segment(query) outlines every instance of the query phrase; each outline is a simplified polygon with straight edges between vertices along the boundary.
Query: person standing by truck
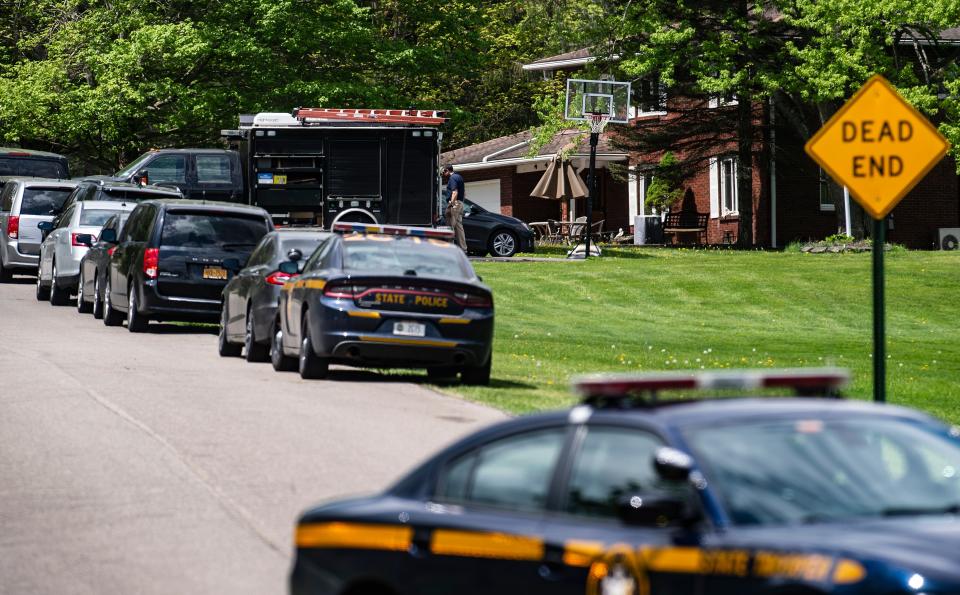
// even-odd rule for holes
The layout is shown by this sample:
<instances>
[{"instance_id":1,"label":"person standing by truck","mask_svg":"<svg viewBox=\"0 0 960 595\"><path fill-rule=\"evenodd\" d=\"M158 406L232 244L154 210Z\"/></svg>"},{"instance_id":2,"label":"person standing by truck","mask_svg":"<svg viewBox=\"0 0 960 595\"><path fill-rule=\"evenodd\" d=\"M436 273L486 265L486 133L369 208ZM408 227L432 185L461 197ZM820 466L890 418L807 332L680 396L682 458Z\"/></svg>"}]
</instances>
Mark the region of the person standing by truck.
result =
<instances>
[{"instance_id":1,"label":"person standing by truck","mask_svg":"<svg viewBox=\"0 0 960 595\"><path fill-rule=\"evenodd\" d=\"M445 211L446 224L454 230L456 244L466 253L467 249L463 226L463 199L465 198L464 183L463 177L459 174L455 173L452 165L445 165L442 170L442 177L447 183L447 190L449 194L449 198Z\"/></svg>"}]
</instances>

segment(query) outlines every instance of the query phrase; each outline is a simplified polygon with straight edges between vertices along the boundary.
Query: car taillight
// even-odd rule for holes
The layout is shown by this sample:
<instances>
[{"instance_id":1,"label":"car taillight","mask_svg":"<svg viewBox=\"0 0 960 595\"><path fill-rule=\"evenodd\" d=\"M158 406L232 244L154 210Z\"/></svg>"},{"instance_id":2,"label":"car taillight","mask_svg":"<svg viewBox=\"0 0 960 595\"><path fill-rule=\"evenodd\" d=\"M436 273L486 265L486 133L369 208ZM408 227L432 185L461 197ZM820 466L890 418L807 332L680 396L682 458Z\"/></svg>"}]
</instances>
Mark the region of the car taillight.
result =
<instances>
[{"instance_id":1,"label":"car taillight","mask_svg":"<svg viewBox=\"0 0 960 595\"><path fill-rule=\"evenodd\" d=\"M78 236L86 234L75 233L71 233L71 245L75 247L87 247L86 245L78 242ZM91 241L96 243L97 238L90 233Z\"/></svg>"},{"instance_id":2,"label":"car taillight","mask_svg":"<svg viewBox=\"0 0 960 595\"><path fill-rule=\"evenodd\" d=\"M493 306L492 297L487 295L482 294L464 293L455 293L456 298L464 307L481 308L490 308Z\"/></svg>"},{"instance_id":3,"label":"car taillight","mask_svg":"<svg viewBox=\"0 0 960 595\"><path fill-rule=\"evenodd\" d=\"M143 259L143 272L146 277L152 279L157 278L158 271L159 249L157 248L148 248L144 250Z\"/></svg>"},{"instance_id":4,"label":"car taillight","mask_svg":"<svg viewBox=\"0 0 960 595\"><path fill-rule=\"evenodd\" d=\"M10 239L18 239L19 231L19 216L9 216L7 224L7 234Z\"/></svg>"},{"instance_id":5,"label":"car taillight","mask_svg":"<svg viewBox=\"0 0 960 595\"><path fill-rule=\"evenodd\" d=\"M293 275L279 271L274 271L268 275L265 279L266 282L270 284L281 286L291 279L299 275Z\"/></svg>"},{"instance_id":6,"label":"car taillight","mask_svg":"<svg viewBox=\"0 0 960 595\"><path fill-rule=\"evenodd\" d=\"M344 299L354 299L356 288L350 285L327 285L324 290L324 296L328 297Z\"/></svg>"}]
</instances>

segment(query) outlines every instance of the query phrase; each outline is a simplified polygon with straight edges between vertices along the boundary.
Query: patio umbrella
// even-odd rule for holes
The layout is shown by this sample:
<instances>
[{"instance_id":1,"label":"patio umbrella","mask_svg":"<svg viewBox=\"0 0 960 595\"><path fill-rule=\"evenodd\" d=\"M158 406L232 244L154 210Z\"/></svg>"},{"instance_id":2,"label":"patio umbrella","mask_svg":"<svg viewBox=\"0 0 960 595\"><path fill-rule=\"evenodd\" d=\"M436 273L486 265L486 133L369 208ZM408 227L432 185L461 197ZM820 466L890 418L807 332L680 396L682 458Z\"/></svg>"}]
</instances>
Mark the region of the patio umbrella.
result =
<instances>
[{"instance_id":1,"label":"patio umbrella","mask_svg":"<svg viewBox=\"0 0 960 595\"><path fill-rule=\"evenodd\" d=\"M586 198L589 193L587 186L576 172L570 162L559 158L555 158L536 185L529 196L535 197L560 200L565 199Z\"/></svg>"}]
</instances>

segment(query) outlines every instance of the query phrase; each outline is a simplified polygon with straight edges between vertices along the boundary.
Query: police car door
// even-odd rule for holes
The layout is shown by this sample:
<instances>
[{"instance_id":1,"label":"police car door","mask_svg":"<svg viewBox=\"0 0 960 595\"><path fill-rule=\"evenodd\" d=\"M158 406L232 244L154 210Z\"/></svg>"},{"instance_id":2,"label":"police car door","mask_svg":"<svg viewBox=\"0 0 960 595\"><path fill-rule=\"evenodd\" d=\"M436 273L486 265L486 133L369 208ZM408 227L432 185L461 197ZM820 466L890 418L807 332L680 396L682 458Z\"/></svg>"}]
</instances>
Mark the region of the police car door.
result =
<instances>
[{"instance_id":1,"label":"police car door","mask_svg":"<svg viewBox=\"0 0 960 595\"><path fill-rule=\"evenodd\" d=\"M417 528L414 539L417 555L409 560L409 575L416 585L411 591L423 595L514 593L532 594L553 592L552 587L539 576L543 555L542 521L559 461L568 441L567 425L554 425L547 427L541 426L497 438L454 457L442 467L435 493L423 511L411 515L410 522Z\"/></svg>"},{"instance_id":2,"label":"police car door","mask_svg":"<svg viewBox=\"0 0 960 595\"><path fill-rule=\"evenodd\" d=\"M659 595L689 595L702 592L702 582L695 569L691 570L686 563L691 550L684 544L688 539L683 530L672 526L659 527L655 523L636 524L626 520L620 508L657 491L660 482L653 465L654 453L665 443L658 435L635 426L591 424L580 425L558 488L554 511L546 520L544 527L546 558L542 571L543 580L554 585L553 593L575 595L637 595L644 593Z\"/></svg>"}]
</instances>

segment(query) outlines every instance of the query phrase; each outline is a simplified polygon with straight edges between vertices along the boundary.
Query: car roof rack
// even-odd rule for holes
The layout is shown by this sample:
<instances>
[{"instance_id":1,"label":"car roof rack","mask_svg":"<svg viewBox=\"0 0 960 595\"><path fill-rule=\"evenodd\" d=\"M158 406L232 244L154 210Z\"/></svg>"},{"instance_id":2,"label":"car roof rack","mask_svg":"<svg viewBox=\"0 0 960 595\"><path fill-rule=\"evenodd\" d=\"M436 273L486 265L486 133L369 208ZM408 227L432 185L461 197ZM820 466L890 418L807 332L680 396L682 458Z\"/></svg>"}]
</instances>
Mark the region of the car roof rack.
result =
<instances>
[{"instance_id":1,"label":"car roof rack","mask_svg":"<svg viewBox=\"0 0 960 595\"><path fill-rule=\"evenodd\" d=\"M440 126L448 121L447 112L438 110L362 109L338 108L305 108L299 107L294 109L292 115L302 123L336 122L341 121L395 124L411 124L431 126Z\"/></svg>"},{"instance_id":2,"label":"car roof rack","mask_svg":"<svg viewBox=\"0 0 960 595\"><path fill-rule=\"evenodd\" d=\"M445 228L438 229L406 226L371 224L359 223L339 222L332 225L331 230L337 233L346 233L407 236L452 241L454 237L453 229Z\"/></svg>"},{"instance_id":3,"label":"car roof rack","mask_svg":"<svg viewBox=\"0 0 960 595\"><path fill-rule=\"evenodd\" d=\"M718 370L690 372L661 372L634 374L599 374L576 377L572 381L572 387L582 398L584 404L603 406L615 404L621 406L654 406L667 403L658 400L658 394L662 391L693 390L729 390L752 391L767 388L792 388L797 396L814 397L841 398L839 390L850 381L850 371L844 368L824 367L817 368Z\"/></svg>"}]
</instances>

